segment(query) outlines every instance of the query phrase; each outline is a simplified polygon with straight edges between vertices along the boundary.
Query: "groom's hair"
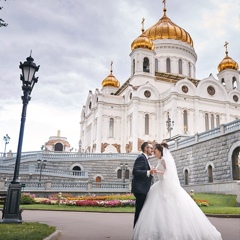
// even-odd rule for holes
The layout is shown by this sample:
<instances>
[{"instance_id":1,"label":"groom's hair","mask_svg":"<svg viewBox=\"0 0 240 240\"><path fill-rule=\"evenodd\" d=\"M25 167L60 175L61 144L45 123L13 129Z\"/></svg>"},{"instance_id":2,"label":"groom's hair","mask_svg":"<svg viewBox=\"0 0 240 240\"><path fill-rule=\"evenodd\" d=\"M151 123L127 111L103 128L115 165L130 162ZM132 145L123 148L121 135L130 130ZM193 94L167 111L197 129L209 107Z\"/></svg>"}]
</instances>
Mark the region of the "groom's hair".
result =
<instances>
[{"instance_id":1,"label":"groom's hair","mask_svg":"<svg viewBox=\"0 0 240 240\"><path fill-rule=\"evenodd\" d=\"M145 147L149 144L148 142L144 142L141 146L142 153L143 152L145 151Z\"/></svg>"}]
</instances>

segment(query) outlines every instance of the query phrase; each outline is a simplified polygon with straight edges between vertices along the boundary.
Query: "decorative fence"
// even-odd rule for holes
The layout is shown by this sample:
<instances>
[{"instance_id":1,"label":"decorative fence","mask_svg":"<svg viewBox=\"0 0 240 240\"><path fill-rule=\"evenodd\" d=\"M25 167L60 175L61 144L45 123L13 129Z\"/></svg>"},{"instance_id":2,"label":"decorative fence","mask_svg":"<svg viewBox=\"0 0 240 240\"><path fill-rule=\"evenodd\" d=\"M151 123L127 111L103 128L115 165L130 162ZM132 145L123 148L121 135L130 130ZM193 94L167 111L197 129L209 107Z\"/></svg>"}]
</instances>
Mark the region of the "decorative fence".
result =
<instances>
[{"instance_id":1,"label":"decorative fence","mask_svg":"<svg viewBox=\"0 0 240 240\"><path fill-rule=\"evenodd\" d=\"M130 192L131 186L129 182L128 183L120 182L95 182L87 181L83 182L77 181L54 181L49 180L45 181L33 181L21 182L22 186L22 191L29 192L71 192L75 193L79 192L83 193L83 192L87 193L104 192L110 193L115 192L123 193ZM8 187L10 183L9 181L0 181L0 191L7 191Z\"/></svg>"},{"instance_id":2,"label":"decorative fence","mask_svg":"<svg viewBox=\"0 0 240 240\"><path fill-rule=\"evenodd\" d=\"M169 146L171 150L175 150L180 148L196 144L196 143L200 142L213 138L217 137L221 135L228 134L228 133L240 130L240 120L236 120L234 121L226 124L222 124L220 127L212 129L208 131L200 133L195 134L195 135L182 140L176 141L174 143L170 143L170 145Z\"/></svg>"}]
</instances>

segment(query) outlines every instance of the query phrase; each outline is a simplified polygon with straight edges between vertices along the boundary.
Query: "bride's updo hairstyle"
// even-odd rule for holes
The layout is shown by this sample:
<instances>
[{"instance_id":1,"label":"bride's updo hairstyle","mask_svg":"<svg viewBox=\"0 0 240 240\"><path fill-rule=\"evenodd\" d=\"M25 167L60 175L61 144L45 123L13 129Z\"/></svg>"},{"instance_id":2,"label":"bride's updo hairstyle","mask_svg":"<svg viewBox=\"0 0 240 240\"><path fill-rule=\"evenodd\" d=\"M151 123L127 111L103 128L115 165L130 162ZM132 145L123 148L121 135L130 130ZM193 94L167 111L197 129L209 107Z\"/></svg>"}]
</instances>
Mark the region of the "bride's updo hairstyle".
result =
<instances>
[{"instance_id":1,"label":"bride's updo hairstyle","mask_svg":"<svg viewBox=\"0 0 240 240\"><path fill-rule=\"evenodd\" d=\"M157 149L160 151L162 156L163 156L163 146L160 144L156 144L155 147Z\"/></svg>"}]
</instances>

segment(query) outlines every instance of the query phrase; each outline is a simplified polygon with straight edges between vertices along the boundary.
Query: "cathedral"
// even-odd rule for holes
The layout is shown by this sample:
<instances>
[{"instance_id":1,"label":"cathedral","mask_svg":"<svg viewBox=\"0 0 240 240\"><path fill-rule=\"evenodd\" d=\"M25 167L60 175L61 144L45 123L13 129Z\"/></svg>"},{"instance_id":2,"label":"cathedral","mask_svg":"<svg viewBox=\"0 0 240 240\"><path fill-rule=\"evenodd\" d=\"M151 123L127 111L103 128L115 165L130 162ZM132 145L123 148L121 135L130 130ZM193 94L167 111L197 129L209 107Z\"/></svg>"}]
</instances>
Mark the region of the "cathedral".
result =
<instances>
[{"instance_id":1,"label":"cathedral","mask_svg":"<svg viewBox=\"0 0 240 240\"><path fill-rule=\"evenodd\" d=\"M228 43L225 41L225 55L223 51L223 59L218 66L217 80L211 73L206 79L196 79L196 67L197 55L194 49L194 43L189 33L173 22L167 15L167 9L164 1L163 15L157 23L148 29L144 30L144 18L142 22L142 34L131 43L131 71L129 79L121 85L113 73L112 64L109 75L102 82L102 90L96 89L94 93L90 90L85 104L82 109L80 122L81 128L80 132L79 151L89 153L139 153L143 141L159 142L165 139L182 139L220 126L240 118L238 111L240 95L240 87L238 65L228 54Z\"/></svg>"}]
</instances>

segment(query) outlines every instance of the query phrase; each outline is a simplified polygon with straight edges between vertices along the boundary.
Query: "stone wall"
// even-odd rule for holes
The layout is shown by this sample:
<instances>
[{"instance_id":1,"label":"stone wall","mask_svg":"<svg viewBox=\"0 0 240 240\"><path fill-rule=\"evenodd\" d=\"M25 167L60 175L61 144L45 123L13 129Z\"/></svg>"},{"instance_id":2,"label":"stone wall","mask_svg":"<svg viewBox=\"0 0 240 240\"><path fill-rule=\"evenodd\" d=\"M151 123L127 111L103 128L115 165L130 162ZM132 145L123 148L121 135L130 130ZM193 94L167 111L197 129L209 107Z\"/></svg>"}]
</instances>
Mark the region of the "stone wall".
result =
<instances>
[{"instance_id":1,"label":"stone wall","mask_svg":"<svg viewBox=\"0 0 240 240\"><path fill-rule=\"evenodd\" d=\"M235 187L229 187L232 183L236 184L236 181L233 181L232 172L232 153L235 148L240 145L240 129L234 132L228 133L223 133L222 135L210 138L200 142L195 142L186 147L176 148L171 150L172 154L175 159L179 178L182 186L188 189L189 187L185 185L184 171L188 169L189 177L189 186L196 186L196 190L197 189L208 192L219 192L219 187L215 186L216 184L221 183L221 191L226 193L235 192ZM208 183L208 166L211 165L213 169L213 183ZM211 187L207 187L207 185L211 185Z\"/></svg>"}]
</instances>

